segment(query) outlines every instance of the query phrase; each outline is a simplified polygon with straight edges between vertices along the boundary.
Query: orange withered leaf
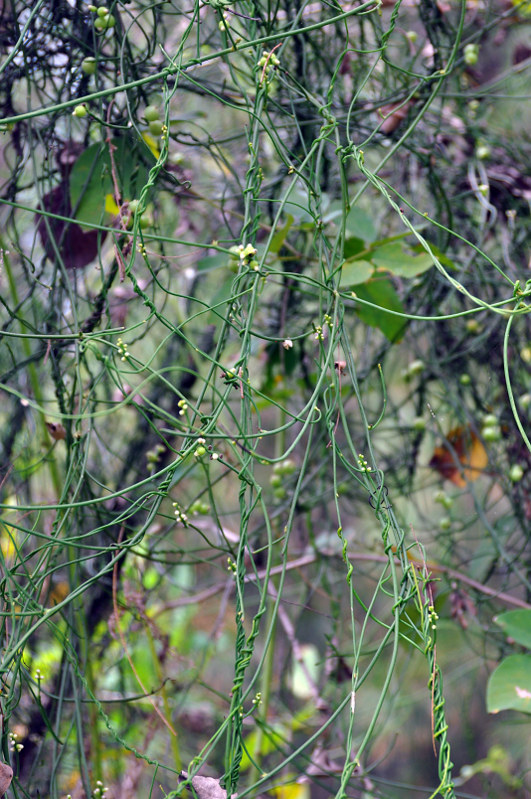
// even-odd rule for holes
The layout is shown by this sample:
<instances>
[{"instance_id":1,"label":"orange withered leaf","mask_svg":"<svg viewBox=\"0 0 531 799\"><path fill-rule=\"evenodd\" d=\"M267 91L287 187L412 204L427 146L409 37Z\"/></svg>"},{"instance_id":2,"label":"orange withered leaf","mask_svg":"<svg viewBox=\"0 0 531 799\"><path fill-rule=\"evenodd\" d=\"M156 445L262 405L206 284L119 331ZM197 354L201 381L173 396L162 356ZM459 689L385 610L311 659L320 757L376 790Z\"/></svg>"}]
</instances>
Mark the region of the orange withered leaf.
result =
<instances>
[{"instance_id":1,"label":"orange withered leaf","mask_svg":"<svg viewBox=\"0 0 531 799\"><path fill-rule=\"evenodd\" d=\"M460 426L453 429L447 434L445 443L441 446L435 448L429 466L434 469L444 478L449 480L462 489L467 483L476 480L484 471L488 463L488 456L485 448L476 433L468 426Z\"/></svg>"}]
</instances>

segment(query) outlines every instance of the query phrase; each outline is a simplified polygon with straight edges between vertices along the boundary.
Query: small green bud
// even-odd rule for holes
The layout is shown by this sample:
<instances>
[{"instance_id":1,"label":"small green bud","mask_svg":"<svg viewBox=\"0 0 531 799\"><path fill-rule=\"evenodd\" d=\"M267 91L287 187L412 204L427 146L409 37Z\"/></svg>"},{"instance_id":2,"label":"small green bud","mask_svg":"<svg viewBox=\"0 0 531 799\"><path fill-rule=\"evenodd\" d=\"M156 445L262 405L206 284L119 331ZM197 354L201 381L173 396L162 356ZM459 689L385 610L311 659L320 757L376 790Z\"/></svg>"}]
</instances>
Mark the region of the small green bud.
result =
<instances>
[{"instance_id":1,"label":"small green bud","mask_svg":"<svg viewBox=\"0 0 531 799\"><path fill-rule=\"evenodd\" d=\"M422 417L415 417L412 422L412 426L415 431L420 432L424 431L426 428L426 422L424 418Z\"/></svg>"},{"instance_id":2,"label":"small green bud","mask_svg":"<svg viewBox=\"0 0 531 799\"><path fill-rule=\"evenodd\" d=\"M473 318L467 320L466 327L467 331L473 334L479 333L481 330L481 326L477 319Z\"/></svg>"},{"instance_id":3,"label":"small green bud","mask_svg":"<svg viewBox=\"0 0 531 799\"><path fill-rule=\"evenodd\" d=\"M476 154L477 158L481 160L485 160L489 158L491 154L491 150L489 146L485 144L479 144L476 148Z\"/></svg>"},{"instance_id":4,"label":"small green bud","mask_svg":"<svg viewBox=\"0 0 531 799\"><path fill-rule=\"evenodd\" d=\"M451 524L452 526L451 519L448 517L444 517L440 520L439 524L439 528L443 531L447 531L451 529Z\"/></svg>"},{"instance_id":5,"label":"small green bud","mask_svg":"<svg viewBox=\"0 0 531 799\"><path fill-rule=\"evenodd\" d=\"M520 351L520 355L522 359L526 364L530 364L531 362L531 346L526 346Z\"/></svg>"},{"instance_id":6,"label":"small green bud","mask_svg":"<svg viewBox=\"0 0 531 799\"><path fill-rule=\"evenodd\" d=\"M425 365L423 361L419 359L416 359L409 364L408 370L408 374L411 376L419 375L424 371Z\"/></svg>"},{"instance_id":7,"label":"small green bud","mask_svg":"<svg viewBox=\"0 0 531 799\"><path fill-rule=\"evenodd\" d=\"M459 381L461 385L466 386L470 385L471 383L471 379L470 375L464 373L460 375Z\"/></svg>"}]
</instances>

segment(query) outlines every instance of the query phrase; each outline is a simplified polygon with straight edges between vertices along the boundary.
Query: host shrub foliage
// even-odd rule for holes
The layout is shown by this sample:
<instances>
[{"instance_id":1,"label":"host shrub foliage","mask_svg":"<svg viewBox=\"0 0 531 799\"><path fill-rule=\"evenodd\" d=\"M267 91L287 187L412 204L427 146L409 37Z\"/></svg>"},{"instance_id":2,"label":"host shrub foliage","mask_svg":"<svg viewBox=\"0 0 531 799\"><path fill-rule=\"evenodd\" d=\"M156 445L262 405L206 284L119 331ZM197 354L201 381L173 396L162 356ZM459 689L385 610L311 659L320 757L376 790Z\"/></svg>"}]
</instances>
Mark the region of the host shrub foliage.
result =
<instances>
[{"instance_id":1,"label":"host shrub foliage","mask_svg":"<svg viewBox=\"0 0 531 799\"><path fill-rule=\"evenodd\" d=\"M524 741L485 714L486 676L503 657L519 655L492 618L502 608L530 609L531 581L528 542L531 508L529 295L526 241L529 233L528 114L521 102L529 76L527 7L502 3L396 3L126 2L97 7L74 2L15 2L2 6L1 127L1 443L2 743L17 795L118 797L187 790L186 774L215 778L191 783L196 794L331 793L341 797L456 796L461 784L480 795L488 780L494 797L526 790Z\"/></svg>"}]
</instances>

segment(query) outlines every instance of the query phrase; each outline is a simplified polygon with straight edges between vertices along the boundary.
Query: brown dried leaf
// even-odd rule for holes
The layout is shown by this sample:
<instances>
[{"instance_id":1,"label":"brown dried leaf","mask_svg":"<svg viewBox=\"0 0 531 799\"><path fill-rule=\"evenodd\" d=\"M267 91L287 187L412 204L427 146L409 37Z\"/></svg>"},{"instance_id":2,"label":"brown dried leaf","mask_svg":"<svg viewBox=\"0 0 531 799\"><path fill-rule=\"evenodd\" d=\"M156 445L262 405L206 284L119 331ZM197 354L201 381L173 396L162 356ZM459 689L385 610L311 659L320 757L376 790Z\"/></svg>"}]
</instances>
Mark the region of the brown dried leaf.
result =
<instances>
[{"instance_id":1,"label":"brown dried leaf","mask_svg":"<svg viewBox=\"0 0 531 799\"><path fill-rule=\"evenodd\" d=\"M227 799L227 792L222 788L218 779L197 775L191 778L191 784L199 799ZM180 781L184 781L190 779L186 771L181 771Z\"/></svg>"},{"instance_id":2,"label":"brown dried leaf","mask_svg":"<svg viewBox=\"0 0 531 799\"><path fill-rule=\"evenodd\" d=\"M11 783L13 775L13 771L11 767L4 763L0 762L0 798L4 796L8 789Z\"/></svg>"},{"instance_id":3,"label":"brown dried leaf","mask_svg":"<svg viewBox=\"0 0 531 799\"><path fill-rule=\"evenodd\" d=\"M446 435L446 444L435 448L429 466L434 469L444 478L449 480L459 487L464 488L468 482L477 480L484 472L488 464L488 456L484 446L473 430L466 426L461 426L452 430Z\"/></svg>"},{"instance_id":4,"label":"brown dried leaf","mask_svg":"<svg viewBox=\"0 0 531 799\"><path fill-rule=\"evenodd\" d=\"M48 430L51 437L55 440L66 440L66 430L61 423L46 422L46 426Z\"/></svg>"},{"instance_id":5,"label":"brown dried leaf","mask_svg":"<svg viewBox=\"0 0 531 799\"><path fill-rule=\"evenodd\" d=\"M413 104L412 100L405 103L392 104L381 106L378 111L379 115L384 118L380 126L381 132L385 134L392 133L408 115L410 109Z\"/></svg>"},{"instance_id":6,"label":"brown dried leaf","mask_svg":"<svg viewBox=\"0 0 531 799\"><path fill-rule=\"evenodd\" d=\"M45 253L51 260L56 261L58 251L66 268L75 270L84 267L95 259L98 253L98 247L107 234L93 230L86 232L75 222L68 222L52 217L44 217L38 214L37 228ZM58 186L42 197L42 208L47 212L68 218L72 216L69 194L69 185L67 180L63 180Z\"/></svg>"}]
</instances>

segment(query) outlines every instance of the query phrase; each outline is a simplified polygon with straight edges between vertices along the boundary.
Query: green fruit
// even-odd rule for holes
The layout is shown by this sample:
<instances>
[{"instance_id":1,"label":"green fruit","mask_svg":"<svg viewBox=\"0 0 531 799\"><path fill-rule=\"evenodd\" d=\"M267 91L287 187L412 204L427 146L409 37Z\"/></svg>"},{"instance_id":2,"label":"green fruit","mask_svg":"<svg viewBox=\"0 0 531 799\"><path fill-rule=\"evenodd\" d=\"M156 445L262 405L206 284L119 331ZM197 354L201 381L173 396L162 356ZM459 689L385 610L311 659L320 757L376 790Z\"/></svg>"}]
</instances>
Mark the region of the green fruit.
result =
<instances>
[{"instance_id":1,"label":"green fruit","mask_svg":"<svg viewBox=\"0 0 531 799\"><path fill-rule=\"evenodd\" d=\"M460 376L459 380L461 384L461 385L466 386L470 385L471 381L471 376L465 373Z\"/></svg>"},{"instance_id":2,"label":"green fruit","mask_svg":"<svg viewBox=\"0 0 531 799\"><path fill-rule=\"evenodd\" d=\"M293 474L296 470L296 465L294 461L290 459L287 459L282 462L281 467L281 473L287 475Z\"/></svg>"},{"instance_id":3,"label":"green fruit","mask_svg":"<svg viewBox=\"0 0 531 799\"><path fill-rule=\"evenodd\" d=\"M139 200L134 199L129 202L129 211L131 215L134 215L139 205Z\"/></svg>"},{"instance_id":4,"label":"green fruit","mask_svg":"<svg viewBox=\"0 0 531 799\"><path fill-rule=\"evenodd\" d=\"M482 436L486 442L498 442L501 438L501 431L499 426L487 426L482 429Z\"/></svg>"},{"instance_id":5,"label":"green fruit","mask_svg":"<svg viewBox=\"0 0 531 799\"><path fill-rule=\"evenodd\" d=\"M87 57L82 61L81 66L83 73L90 76L95 74L97 69L97 62L95 58L91 57Z\"/></svg>"},{"instance_id":6,"label":"green fruit","mask_svg":"<svg viewBox=\"0 0 531 799\"><path fill-rule=\"evenodd\" d=\"M148 122L155 121L160 119L160 109L153 105L148 105L144 112L144 117Z\"/></svg>"},{"instance_id":7,"label":"green fruit","mask_svg":"<svg viewBox=\"0 0 531 799\"><path fill-rule=\"evenodd\" d=\"M481 326L477 319L469 319L466 323L466 327L467 331L474 334L480 332L481 328Z\"/></svg>"},{"instance_id":8,"label":"green fruit","mask_svg":"<svg viewBox=\"0 0 531 799\"><path fill-rule=\"evenodd\" d=\"M104 17L108 15L109 11L106 7L101 7L97 8L97 13L99 17Z\"/></svg>"},{"instance_id":9,"label":"green fruit","mask_svg":"<svg viewBox=\"0 0 531 799\"><path fill-rule=\"evenodd\" d=\"M466 64L471 66L476 64L478 60L479 48L477 44L469 43L464 48L464 60Z\"/></svg>"},{"instance_id":10,"label":"green fruit","mask_svg":"<svg viewBox=\"0 0 531 799\"><path fill-rule=\"evenodd\" d=\"M443 531L447 531L450 530L451 526L451 519L448 517L444 517L440 520L439 524L439 528Z\"/></svg>"},{"instance_id":11,"label":"green fruit","mask_svg":"<svg viewBox=\"0 0 531 799\"><path fill-rule=\"evenodd\" d=\"M491 154L491 150L489 146L485 144L479 144L476 149L476 153L477 157L481 160L485 160L489 158Z\"/></svg>"},{"instance_id":12,"label":"green fruit","mask_svg":"<svg viewBox=\"0 0 531 799\"><path fill-rule=\"evenodd\" d=\"M509 473L509 477L511 481L515 483L521 480L524 474L524 470L520 464L514 464L510 469Z\"/></svg>"},{"instance_id":13,"label":"green fruit","mask_svg":"<svg viewBox=\"0 0 531 799\"><path fill-rule=\"evenodd\" d=\"M483 426L485 427L494 426L498 426L498 419L496 415L492 414L487 414L483 419Z\"/></svg>"},{"instance_id":14,"label":"green fruit","mask_svg":"<svg viewBox=\"0 0 531 799\"><path fill-rule=\"evenodd\" d=\"M426 427L426 422L424 418L422 417L415 417L412 422L412 426L415 431L420 432L424 431Z\"/></svg>"},{"instance_id":15,"label":"green fruit","mask_svg":"<svg viewBox=\"0 0 531 799\"><path fill-rule=\"evenodd\" d=\"M75 107L72 115L78 118L83 118L87 116L87 110L85 106L81 104Z\"/></svg>"},{"instance_id":16,"label":"green fruit","mask_svg":"<svg viewBox=\"0 0 531 799\"><path fill-rule=\"evenodd\" d=\"M114 27L116 22L115 17L110 14L102 17L98 16L94 22L94 26L97 30L101 32Z\"/></svg>"},{"instance_id":17,"label":"green fruit","mask_svg":"<svg viewBox=\"0 0 531 799\"><path fill-rule=\"evenodd\" d=\"M153 120L149 122L149 132L155 136L161 136L163 129L163 122L160 120Z\"/></svg>"}]
</instances>

